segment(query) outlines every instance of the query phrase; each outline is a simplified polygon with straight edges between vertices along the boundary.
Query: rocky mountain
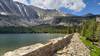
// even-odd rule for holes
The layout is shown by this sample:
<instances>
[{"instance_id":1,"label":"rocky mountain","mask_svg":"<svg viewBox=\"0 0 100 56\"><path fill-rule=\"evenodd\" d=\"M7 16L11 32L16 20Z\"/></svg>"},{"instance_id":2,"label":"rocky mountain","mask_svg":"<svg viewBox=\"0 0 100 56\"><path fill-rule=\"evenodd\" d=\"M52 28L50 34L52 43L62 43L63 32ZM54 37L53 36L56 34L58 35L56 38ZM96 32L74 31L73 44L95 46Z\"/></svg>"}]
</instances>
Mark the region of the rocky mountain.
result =
<instances>
[{"instance_id":1,"label":"rocky mountain","mask_svg":"<svg viewBox=\"0 0 100 56\"><path fill-rule=\"evenodd\" d=\"M43 24L51 23L53 21L54 17L61 16L68 16L70 15L65 15L65 14L60 12L56 10L52 10L46 9L46 10L33 6L23 4L18 2L14 2L13 0L0 0L0 26L32 26L36 25Z\"/></svg>"},{"instance_id":2,"label":"rocky mountain","mask_svg":"<svg viewBox=\"0 0 100 56\"><path fill-rule=\"evenodd\" d=\"M0 0L0 26L22 26L33 25L33 23L36 24L34 23L37 18L38 20L38 16L36 10L35 12L33 8L32 10L32 8L28 6L18 2L14 2L13 0Z\"/></svg>"},{"instance_id":3,"label":"rocky mountain","mask_svg":"<svg viewBox=\"0 0 100 56\"><path fill-rule=\"evenodd\" d=\"M91 17L89 13L88 15L90 16L77 16L69 14L65 14L59 10L48 9L44 9L30 5L26 5L22 3L13 1L14 0L0 0L0 26L25 26L25 27L38 25L45 24L55 25L59 25L70 26L68 25L72 26L73 24L78 25L82 24L81 23L81 20L84 19L89 19Z\"/></svg>"}]
</instances>

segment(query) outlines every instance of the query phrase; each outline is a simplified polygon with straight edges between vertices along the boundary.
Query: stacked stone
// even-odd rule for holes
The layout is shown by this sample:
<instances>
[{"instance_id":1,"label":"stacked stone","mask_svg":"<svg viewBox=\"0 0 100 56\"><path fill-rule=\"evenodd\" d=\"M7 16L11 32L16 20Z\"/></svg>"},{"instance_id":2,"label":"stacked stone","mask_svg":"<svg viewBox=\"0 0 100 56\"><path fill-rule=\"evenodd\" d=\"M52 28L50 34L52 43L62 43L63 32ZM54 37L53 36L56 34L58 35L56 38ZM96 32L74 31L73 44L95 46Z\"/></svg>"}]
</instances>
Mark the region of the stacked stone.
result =
<instances>
[{"instance_id":1,"label":"stacked stone","mask_svg":"<svg viewBox=\"0 0 100 56\"><path fill-rule=\"evenodd\" d=\"M16 50L5 53L4 56L91 56L89 55L90 53L90 52L88 48L80 41L79 36L80 38L79 34L75 33L77 34L66 35L65 37L62 37L50 40L50 41L45 44L38 43L38 44L28 46L17 49ZM58 50L61 49L63 50L58 51L57 50ZM56 54L56 50L57 51L57 52Z\"/></svg>"},{"instance_id":2,"label":"stacked stone","mask_svg":"<svg viewBox=\"0 0 100 56\"><path fill-rule=\"evenodd\" d=\"M73 38L71 40L70 44L62 49L62 50L57 51L57 53L53 56L90 56L90 51L81 41L79 37L80 37L79 34L74 34Z\"/></svg>"}]
</instances>

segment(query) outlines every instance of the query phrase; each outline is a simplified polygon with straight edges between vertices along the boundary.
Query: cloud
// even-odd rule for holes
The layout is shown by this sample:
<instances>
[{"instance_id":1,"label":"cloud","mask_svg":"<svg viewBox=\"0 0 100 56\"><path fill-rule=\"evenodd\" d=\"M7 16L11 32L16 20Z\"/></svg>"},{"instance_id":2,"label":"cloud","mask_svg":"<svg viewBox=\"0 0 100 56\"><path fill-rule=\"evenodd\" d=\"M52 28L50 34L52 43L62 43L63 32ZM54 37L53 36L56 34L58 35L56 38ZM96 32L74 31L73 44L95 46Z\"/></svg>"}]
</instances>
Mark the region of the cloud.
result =
<instances>
[{"instance_id":1,"label":"cloud","mask_svg":"<svg viewBox=\"0 0 100 56\"><path fill-rule=\"evenodd\" d=\"M100 3L96 3L99 5L100 5Z\"/></svg>"},{"instance_id":2,"label":"cloud","mask_svg":"<svg viewBox=\"0 0 100 56\"><path fill-rule=\"evenodd\" d=\"M57 9L57 10L61 8L62 7L64 7L72 10L79 11L83 9L84 7L85 9L86 4L82 1L84 0L13 0L16 1L23 3L32 5L45 9ZM30 3L29 4L29 2L30 2Z\"/></svg>"},{"instance_id":3,"label":"cloud","mask_svg":"<svg viewBox=\"0 0 100 56\"><path fill-rule=\"evenodd\" d=\"M29 5L28 0L13 0L21 3L23 3Z\"/></svg>"}]
</instances>

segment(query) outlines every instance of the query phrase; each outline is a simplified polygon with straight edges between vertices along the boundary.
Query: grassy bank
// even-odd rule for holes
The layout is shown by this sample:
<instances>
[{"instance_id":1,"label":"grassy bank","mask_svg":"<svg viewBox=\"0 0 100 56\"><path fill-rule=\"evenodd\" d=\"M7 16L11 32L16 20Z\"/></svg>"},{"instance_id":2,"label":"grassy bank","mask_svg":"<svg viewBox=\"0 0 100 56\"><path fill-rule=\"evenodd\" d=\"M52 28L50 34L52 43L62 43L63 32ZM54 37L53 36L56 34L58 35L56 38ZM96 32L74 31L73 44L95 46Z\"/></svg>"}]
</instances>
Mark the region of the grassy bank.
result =
<instances>
[{"instance_id":1,"label":"grassy bank","mask_svg":"<svg viewBox=\"0 0 100 56\"><path fill-rule=\"evenodd\" d=\"M100 48L99 48L96 46L92 44L93 43L88 40L86 40L86 37L82 37L80 38L85 45L89 48L91 52L90 53L91 56L100 56Z\"/></svg>"}]
</instances>

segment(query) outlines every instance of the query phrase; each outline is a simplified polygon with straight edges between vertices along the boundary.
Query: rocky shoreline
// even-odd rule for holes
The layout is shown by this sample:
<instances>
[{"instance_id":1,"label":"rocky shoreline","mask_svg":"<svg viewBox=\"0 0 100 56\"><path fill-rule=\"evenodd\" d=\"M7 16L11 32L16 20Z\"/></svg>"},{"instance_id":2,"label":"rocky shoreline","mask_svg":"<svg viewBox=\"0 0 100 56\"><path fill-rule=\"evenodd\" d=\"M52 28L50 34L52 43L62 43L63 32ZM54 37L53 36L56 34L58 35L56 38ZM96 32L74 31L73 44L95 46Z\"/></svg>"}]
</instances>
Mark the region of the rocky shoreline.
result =
<instances>
[{"instance_id":1,"label":"rocky shoreline","mask_svg":"<svg viewBox=\"0 0 100 56\"><path fill-rule=\"evenodd\" d=\"M74 33L76 34L71 34L64 36L66 37L61 37L54 39L49 40L46 44L37 43L37 44L24 47L17 49L13 51L10 51L4 54L3 56L90 56L90 51L81 41L79 37L80 37L78 33Z\"/></svg>"}]
</instances>

